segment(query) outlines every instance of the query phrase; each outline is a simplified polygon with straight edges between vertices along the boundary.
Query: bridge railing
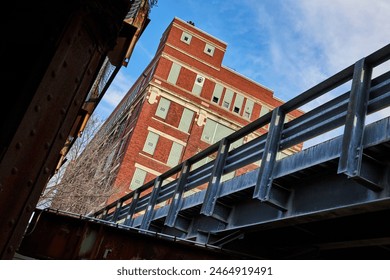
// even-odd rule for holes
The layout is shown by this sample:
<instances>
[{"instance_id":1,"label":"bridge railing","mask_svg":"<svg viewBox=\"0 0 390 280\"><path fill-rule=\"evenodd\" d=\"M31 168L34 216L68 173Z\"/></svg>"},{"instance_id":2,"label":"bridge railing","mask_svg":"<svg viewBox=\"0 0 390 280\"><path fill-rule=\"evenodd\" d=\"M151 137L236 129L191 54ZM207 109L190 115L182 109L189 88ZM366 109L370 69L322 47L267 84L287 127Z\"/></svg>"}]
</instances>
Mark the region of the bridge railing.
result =
<instances>
[{"instance_id":1,"label":"bridge railing","mask_svg":"<svg viewBox=\"0 0 390 280\"><path fill-rule=\"evenodd\" d=\"M95 217L132 226L135 217L143 215L142 222L140 228L149 229L155 210L163 205L169 205L169 210L164 224L168 226L173 226L180 211L185 193L205 185L206 189L203 203L200 212L205 215L212 215L216 204L221 184L221 179L224 175L248 165L260 161L257 182L253 192L253 198L269 203L282 211L286 209L276 193L278 187L273 185L273 172L278 152L328 132L336 128L344 126L342 145L342 152L339 159L338 172L352 177L359 176L361 160L363 155L362 142L366 116L389 106L390 102L390 70L375 78L372 78L373 69L384 62L390 59L390 44L381 49L364 58L280 106L246 126L228 136L137 189L93 214ZM289 113L303 106L343 85L351 81L351 89L343 94L337 96L293 120L286 122L284 117ZM268 133L263 134L231 150L231 144L268 125ZM190 168L201 164L206 157L214 159L196 168Z\"/></svg>"}]
</instances>

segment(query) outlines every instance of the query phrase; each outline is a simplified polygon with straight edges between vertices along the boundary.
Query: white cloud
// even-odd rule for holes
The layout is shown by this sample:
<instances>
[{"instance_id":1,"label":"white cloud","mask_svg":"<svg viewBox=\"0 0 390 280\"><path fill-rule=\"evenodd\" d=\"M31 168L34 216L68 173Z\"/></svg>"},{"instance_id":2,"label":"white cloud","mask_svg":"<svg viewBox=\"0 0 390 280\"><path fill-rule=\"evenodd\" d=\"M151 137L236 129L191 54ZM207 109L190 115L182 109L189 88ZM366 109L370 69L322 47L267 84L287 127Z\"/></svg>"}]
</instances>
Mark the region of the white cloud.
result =
<instances>
[{"instance_id":1,"label":"white cloud","mask_svg":"<svg viewBox=\"0 0 390 280\"><path fill-rule=\"evenodd\" d=\"M349 0L338 0L320 1L304 0L298 1L290 0L273 2L248 0L244 2L256 15L253 26L251 27L257 47L248 51L252 58L247 65L242 68L243 73L251 75L254 79L261 77L263 83L275 91L275 95L283 100L287 101L336 73L353 64L360 59L388 44L390 36L390 2L386 0L361 0L357 1ZM326 99L346 91L350 88L350 82L340 90L332 92L326 97L321 97L304 107L307 110L324 103ZM310 145L341 133L342 130L338 129L309 142ZM376 113L377 117L389 116L389 110ZM252 59L257 56L265 59L261 60ZM266 37L267 45L263 42ZM375 118L369 117L370 122ZM388 64L385 69L389 70Z\"/></svg>"},{"instance_id":2,"label":"white cloud","mask_svg":"<svg viewBox=\"0 0 390 280\"><path fill-rule=\"evenodd\" d=\"M276 96L286 101L352 64L361 58L373 52L389 43L390 33L390 2L386 0L358 0L340 0L318 1L307 0L263 1L248 0L243 2L243 9L248 10L253 24L248 24L248 19L242 19L242 24L228 25L235 26L247 30L253 40L248 44L242 45L238 44L246 39L239 37L233 39L227 54L237 58L229 60L229 66L274 90ZM230 34L235 32L227 30Z\"/></svg>"},{"instance_id":3,"label":"white cloud","mask_svg":"<svg viewBox=\"0 0 390 280\"><path fill-rule=\"evenodd\" d=\"M371 53L389 43L390 33L390 2L386 0L361 0L357 1L351 0L341 0L319 1L302 0L297 3L297 8L301 11L298 15L303 17L301 21L296 18L298 24L301 24L302 30L308 39L312 40L312 44L318 45L321 50L325 55L327 67L329 71L338 71L352 64L362 57Z\"/></svg>"}]
</instances>

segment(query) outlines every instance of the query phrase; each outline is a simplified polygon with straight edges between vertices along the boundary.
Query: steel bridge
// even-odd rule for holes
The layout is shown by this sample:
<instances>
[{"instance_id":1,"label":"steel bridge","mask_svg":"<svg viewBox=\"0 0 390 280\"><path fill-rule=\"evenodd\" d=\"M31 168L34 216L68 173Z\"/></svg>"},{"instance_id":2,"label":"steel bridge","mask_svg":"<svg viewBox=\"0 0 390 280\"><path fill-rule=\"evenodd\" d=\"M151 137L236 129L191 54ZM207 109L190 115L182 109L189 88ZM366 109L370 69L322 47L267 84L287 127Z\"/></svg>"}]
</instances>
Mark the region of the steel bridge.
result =
<instances>
[{"instance_id":1,"label":"steel bridge","mask_svg":"<svg viewBox=\"0 0 390 280\"><path fill-rule=\"evenodd\" d=\"M226 252L234 252L230 256L248 258L282 259L371 258L390 258L390 224L386 222L390 214L390 117L380 117L390 104L390 71L387 62L390 58L389 44L294 98L240 130L230 135L139 188L95 213L93 217L82 217L78 219L147 236L155 235L156 240L164 237L170 242L185 241ZM279 158L277 153L314 138L319 139L316 144L287 157ZM320 104L296 119L288 121L284 117L291 111L308 106L316 101ZM268 127L268 133L260 135L233 150L230 145L238 140L254 135L262 127ZM247 172L223 182L224 174L256 166ZM31 252L34 238L25 237L21 248ZM335 130L342 132L338 135L326 140L321 138ZM211 157L212 161L199 166L204 159ZM38 218L32 224L37 225Z\"/></svg>"}]
</instances>

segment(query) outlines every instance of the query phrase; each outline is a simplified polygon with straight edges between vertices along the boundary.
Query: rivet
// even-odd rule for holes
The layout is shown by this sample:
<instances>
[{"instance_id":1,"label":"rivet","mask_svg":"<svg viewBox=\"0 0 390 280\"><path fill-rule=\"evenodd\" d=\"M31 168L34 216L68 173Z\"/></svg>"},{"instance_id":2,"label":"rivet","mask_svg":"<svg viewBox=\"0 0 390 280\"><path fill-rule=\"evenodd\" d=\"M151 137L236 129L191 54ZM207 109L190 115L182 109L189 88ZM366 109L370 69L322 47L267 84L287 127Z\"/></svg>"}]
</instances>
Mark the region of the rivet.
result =
<instances>
[{"instance_id":1,"label":"rivet","mask_svg":"<svg viewBox=\"0 0 390 280\"><path fill-rule=\"evenodd\" d=\"M30 136L32 136L36 135L36 130L34 129L33 128L30 132Z\"/></svg>"},{"instance_id":2,"label":"rivet","mask_svg":"<svg viewBox=\"0 0 390 280\"><path fill-rule=\"evenodd\" d=\"M33 185L33 179L32 181L31 179L27 181L27 186L30 187Z\"/></svg>"},{"instance_id":3,"label":"rivet","mask_svg":"<svg viewBox=\"0 0 390 280\"><path fill-rule=\"evenodd\" d=\"M13 167L11 171L12 174L17 174L18 172L18 168L14 167Z\"/></svg>"},{"instance_id":4,"label":"rivet","mask_svg":"<svg viewBox=\"0 0 390 280\"><path fill-rule=\"evenodd\" d=\"M66 109L64 108L63 107L60 111L61 114L64 115L66 114Z\"/></svg>"},{"instance_id":5,"label":"rivet","mask_svg":"<svg viewBox=\"0 0 390 280\"><path fill-rule=\"evenodd\" d=\"M36 105L34 108L35 111L38 112L42 109L41 108L39 105Z\"/></svg>"},{"instance_id":6,"label":"rivet","mask_svg":"<svg viewBox=\"0 0 390 280\"><path fill-rule=\"evenodd\" d=\"M49 149L50 147L50 143L48 142L47 141L44 145L45 150L46 149Z\"/></svg>"},{"instance_id":7,"label":"rivet","mask_svg":"<svg viewBox=\"0 0 390 280\"><path fill-rule=\"evenodd\" d=\"M44 170L44 174L48 174L50 171L51 170L47 167L45 167Z\"/></svg>"},{"instance_id":8,"label":"rivet","mask_svg":"<svg viewBox=\"0 0 390 280\"><path fill-rule=\"evenodd\" d=\"M8 224L11 228L15 223L15 220L14 219L10 219L12 220L9 220Z\"/></svg>"},{"instance_id":9,"label":"rivet","mask_svg":"<svg viewBox=\"0 0 390 280\"><path fill-rule=\"evenodd\" d=\"M48 95L47 96L47 101L51 101L52 99L52 95L50 94Z\"/></svg>"},{"instance_id":10,"label":"rivet","mask_svg":"<svg viewBox=\"0 0 390 280\"><path fill-rule=\"evenodd\" d=\"M17 150L20 150L22 147L22 143L20 142L18 142L15 147L16 147Z\"/></svg>"}]
</instances>

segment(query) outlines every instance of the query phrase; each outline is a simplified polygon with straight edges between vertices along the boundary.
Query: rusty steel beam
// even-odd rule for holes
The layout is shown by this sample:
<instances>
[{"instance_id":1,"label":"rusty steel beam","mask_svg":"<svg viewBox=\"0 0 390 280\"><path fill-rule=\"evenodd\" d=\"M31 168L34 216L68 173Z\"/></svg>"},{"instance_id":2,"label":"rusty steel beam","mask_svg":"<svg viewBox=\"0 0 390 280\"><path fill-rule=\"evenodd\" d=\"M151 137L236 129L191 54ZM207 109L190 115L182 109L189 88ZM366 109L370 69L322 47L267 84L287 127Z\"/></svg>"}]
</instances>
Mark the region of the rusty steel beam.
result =
<instances>
[{"instance_id":1,"label":"rusty steel beam","mask_svg":"<svg viewBox=\"0 0 390 280\"><path fill-rule=\"evenodd\" d=\"M32 212L47 181L55 169L60 156L59 152L66 141L79 112L108 52L114 47L117 36L130 5L128 0L115 1L101 0L63 0L55 1L43 0L38 2L21 0L10 3L3 19L2 32L5 42L1 47L0 53L2 62L7 70L2 75L2 86L11 90L7 102L1 102L0 130L2 131L0 138L0 259L11 259L21 240ZM21 46L26 48L20 53ZM24 29L19 28L24 24Z\"/></svg>"},{"instance_id":2,"label":"rusty steel beam","mask_svg":"<svg viewBox=\"0 0 390 280\"><path fill-rule=\"evenodd\" d=\"M227 251L211 246L207 247L201 244L178 239L168 236L146 231L141 231L127 227L120 227L114 224L98 222L96 220L81 216L73 216L69 214L52 211L36 210L18 251L19 255L31 258L40 259L59 259L63 260L78 259L89 259L98 260L109 259L113 260L117 259L147 259L151 260L172 259L237 259L247 258L243 255Z\"/></svg>"}]
</instances>

